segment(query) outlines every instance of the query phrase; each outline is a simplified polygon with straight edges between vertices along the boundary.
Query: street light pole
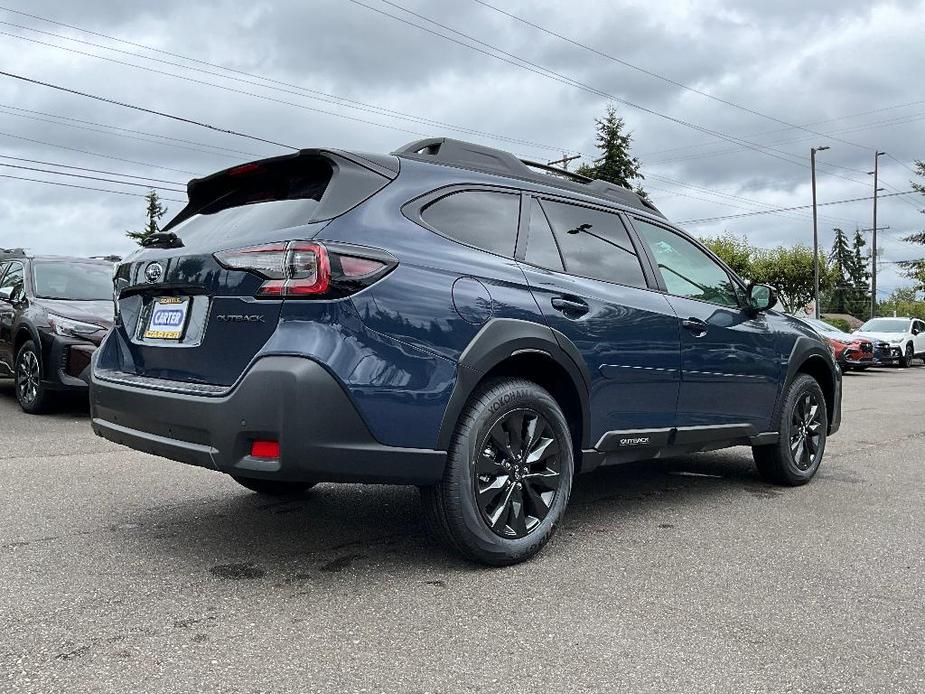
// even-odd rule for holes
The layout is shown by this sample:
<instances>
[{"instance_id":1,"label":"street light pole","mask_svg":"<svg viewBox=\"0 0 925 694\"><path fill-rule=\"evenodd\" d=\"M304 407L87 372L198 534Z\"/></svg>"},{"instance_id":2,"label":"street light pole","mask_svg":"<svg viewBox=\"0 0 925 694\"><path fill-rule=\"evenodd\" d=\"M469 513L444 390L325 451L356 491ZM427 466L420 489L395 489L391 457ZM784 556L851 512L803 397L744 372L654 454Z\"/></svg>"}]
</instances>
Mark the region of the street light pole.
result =
<instances>
[{"instance_id":1,"label":"street light pole","mask_svg":"<svg viewBox=\"0 0 925 694\"><path fill-rule=\"evenodd\" d=\"M817 203L816 184L816 152L829 149L829 146L811 147L812 196L813 226L813 241L814 289L814 317L818 319L820 316L820 307L819 307L820 295L819 247L818 234Z\"/></svg>"},{"instance_id":2,"label":"street light pole","mask_svg":"<svg viewBox=\"0 0 925 694\"><path fill-rule=\"evenodd\" d=\"M875 153L875 167L872 173L874 177L872 240L871 288L871 305L870 318L876 317L877 295L877 236L878 232L877 221L877 201L879 189L878 186L878 171L879 157L886 153L877 151Z\"/></svg>"}]
</instances>

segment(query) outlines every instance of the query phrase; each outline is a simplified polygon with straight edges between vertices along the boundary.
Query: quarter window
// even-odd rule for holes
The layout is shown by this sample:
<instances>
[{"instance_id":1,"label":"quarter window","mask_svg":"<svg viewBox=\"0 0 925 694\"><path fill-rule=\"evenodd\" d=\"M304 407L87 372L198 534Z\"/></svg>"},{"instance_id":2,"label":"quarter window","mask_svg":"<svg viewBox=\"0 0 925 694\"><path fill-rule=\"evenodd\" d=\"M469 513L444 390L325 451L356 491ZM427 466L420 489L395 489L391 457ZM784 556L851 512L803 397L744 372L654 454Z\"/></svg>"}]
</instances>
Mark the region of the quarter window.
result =
<instances>
[{"instance_id":1,"label":"quarter window","mask_svg":"<svg viewBox=\"0 0 925 694\"><path fill-rule=\"evenodd\" d=\"M634 224L645 242L651 250L669 293L674 295L727 306L739 306L735 286L726 271L698 247L680 235L644 221L635 219Z\"/></svg>"},{"instance_id":2,"label":"quarter window","mask_svg":"<svg viewBox=\"0 0 925 694\"><path fill-rule=\"evenodd\" d=\"M447 237L478 248L509 257L514 255L519 215L520 195L487 191L464 191L446 196L427 206L421 214L426 223Z\"/></svg>"},{"instance_id":3,"label":"quarter window","mask_svg":"<svg viewBox=\"0 0 925 694\"><path fill-rule=\"evenodd\" d=\"M553 270L564 271L564 266L557 245L546 217L539 203L534 198L531 207L527 246L524 259L528 263Z\"/></svg>"},{"instance_id":4,"label":"quarter window","mask_svg":"<svg viewBox=\"0 0 925 694\"><path fill-rule=\"evenodd\" d=\"M548 201L543 201L542 206L551 225L564 261L566 272L595 279L637 287L646 287L646 281L637 255L621 220L617 215L575 205Z\"/></svg>"}]
</instances>

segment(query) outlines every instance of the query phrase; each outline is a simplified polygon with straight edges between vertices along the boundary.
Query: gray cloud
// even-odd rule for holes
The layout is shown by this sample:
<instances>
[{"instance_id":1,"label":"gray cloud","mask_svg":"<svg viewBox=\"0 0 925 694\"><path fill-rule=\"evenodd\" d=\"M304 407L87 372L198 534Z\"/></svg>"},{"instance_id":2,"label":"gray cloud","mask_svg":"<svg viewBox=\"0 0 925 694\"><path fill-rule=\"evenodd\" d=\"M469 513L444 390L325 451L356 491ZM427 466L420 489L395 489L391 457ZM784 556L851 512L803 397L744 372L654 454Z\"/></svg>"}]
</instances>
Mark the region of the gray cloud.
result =
<instances>
[{"instance_id":1,"label":"gray cloud","mask_svg":"<svg viewBox=\"0 0 925 694\"><path fill-rule=\"evenodd\" d=\"M919 66L925 61L925 2L766 1L689 3L587 2L577 13L575 3L496 0L498 6L671 79L791 123L819 123L817 137L678 88L550 37L468 0L441 3L394 0L416 12L597 89L720 132L779 148L770 157L617 103L643 160L654 199L676 221L758 210L758 205L728 195L777 206L809 204L808 150L814 143L833 146L820 157L820 201L869 196L873 147L884 149L905 163L925 156L925 103L848 117L925 98ZM31 39L0 36L4 69L300 146L326 145L386 152L423 134L465 135L448 128L322 101L321 92L505 137L549 145L552 149L469 136L535 158L556 158L560 150L593 152L593 120L603 112L607 99L484 55L343 0L251 2L227 0L199 3L58 2L35 0L17 9L154 47L305 87L316 93L275 85L256 86L193 71L210 68L0 10L0 20L137 53L129 56L0 24L1 31ZM278 153L280 149L3 78L0 85L0 154L179 181L224 167L236 161ZM26 245L40 252L83 253L126 252L130 247L122 232L143 222L141 198L0 178L0 245ZM762 245L809 241L809 215L801 213L764 215L694 226L694 233L737 232ZM893 228L884 236L885 260L916 256L922 249L901 244L897 232L923 226L915 206L891 197L881 205L881 221ZM870 203L823 208L823 237L827 244L833 225L870 227ZM0 173L141 193L119 185L0 168ZM911 172L884 158L883 177L889 190L906 189ZM149 133L141 135L23 112L10 106ZM35 40L141 66L132 67L39 44ZM418 24L426 23L376 0L362 1ZM901 282L888 265L880 286L893 287ZM188 66L163 65L150 57Z\"/></svg>"}]
</instances>

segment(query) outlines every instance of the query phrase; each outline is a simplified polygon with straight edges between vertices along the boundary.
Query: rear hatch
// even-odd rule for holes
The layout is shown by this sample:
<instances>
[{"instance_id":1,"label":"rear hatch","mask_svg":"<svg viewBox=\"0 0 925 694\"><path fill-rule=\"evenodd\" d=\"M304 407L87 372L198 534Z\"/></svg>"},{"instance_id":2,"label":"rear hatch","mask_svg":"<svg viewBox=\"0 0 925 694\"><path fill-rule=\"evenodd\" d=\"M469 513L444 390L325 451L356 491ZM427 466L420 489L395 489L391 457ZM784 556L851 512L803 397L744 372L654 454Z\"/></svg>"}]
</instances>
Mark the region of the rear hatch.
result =
<instances>
[{"instance_id":1,"label":"rear hatch","mask_svg":"<svg viewBox=\"0 0 925 694\"><path fill-rule=\"evenodd\" d=\"M236 261L236 249L282 249L291 256L304 248L288 242L314 239L327 223L377 192L397 176L398 165L387 158L372 159L337 151L305 150L295 154L243 165L189 183L189 204L148 244L130 255L116 270L117 323L99 358L97 368L102 374L111 373L184 383L226 386L233 384L276 329L283 301L265 288L274 282ZM260 262L269 254L250 254Z\"/></svg>"}]
</instances>

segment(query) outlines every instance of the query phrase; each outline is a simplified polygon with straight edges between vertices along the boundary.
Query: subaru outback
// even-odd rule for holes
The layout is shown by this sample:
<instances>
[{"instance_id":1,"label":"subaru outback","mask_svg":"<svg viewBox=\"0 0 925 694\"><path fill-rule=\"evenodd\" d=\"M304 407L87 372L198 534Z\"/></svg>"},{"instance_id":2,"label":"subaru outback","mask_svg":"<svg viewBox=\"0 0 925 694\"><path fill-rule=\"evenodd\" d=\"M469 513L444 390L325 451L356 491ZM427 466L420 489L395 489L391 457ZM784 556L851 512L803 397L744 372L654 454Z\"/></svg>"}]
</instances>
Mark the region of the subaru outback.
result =
<instances>
[{"instance_id":1,"label":"subaru outback","mask_svg":"<svg viewBox=\"0 0 925 694\"><path fill-rule=\"evenodd\" d=\"M118 266L115 276L116 324L95 355L92 371L92 426L98 435L138 450L228 474L249 490L270 495L298 494L320 481L419 485L426 525L448 545L474 561L498 566L525 560L544 547L563 517L576 476L605 465L740 445L751 446L759 473L771 482L794 486L810 481L821 463L827 439L840 425L841 376L832 353L813 328L771 309L776 300L771 287L745 283L704 246L668 222L652 203L623 188L519 159L506 152L442 137L414 142L387 156L315 148L232 168L188 183L188 204L164 229Z\"/></svg>"}]
</instances>

